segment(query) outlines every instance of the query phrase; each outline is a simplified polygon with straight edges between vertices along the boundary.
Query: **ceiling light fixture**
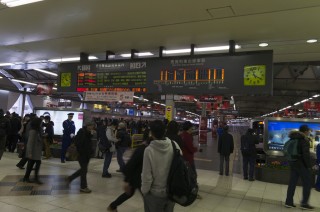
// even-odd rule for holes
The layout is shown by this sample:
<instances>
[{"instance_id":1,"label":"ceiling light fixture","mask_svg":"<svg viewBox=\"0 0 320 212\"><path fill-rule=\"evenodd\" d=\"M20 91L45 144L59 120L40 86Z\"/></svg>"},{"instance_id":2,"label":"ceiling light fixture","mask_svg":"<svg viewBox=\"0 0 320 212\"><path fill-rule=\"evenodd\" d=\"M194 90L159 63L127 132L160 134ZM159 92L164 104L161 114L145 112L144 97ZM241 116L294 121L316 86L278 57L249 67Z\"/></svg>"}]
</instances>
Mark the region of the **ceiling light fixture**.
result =
<instances>
[{"instance_id":1,"label":"ceiling light fixture","mask_svg":"<svg viewBox=\"0 0 320 212\"><path fill-rule=\"evenodd\" d=\"M33 3L39 2L44 0L0 0L1 4L3 4L9 7L14 7L23 5Z\"/></svg>"},{"instance_id":2,"label":"ceiling light fixture","mask_svg":"<svg viewBox=\"0 0 320 212\"><path fill-rule=\"evenodd\" d=\"M74 57L70 58L66 58L52 59L51 59L47 61L54 62L69 62L76 61L80 61L80 57ZM98 59L97 57L93 56L89 56L90 57L87 59L92 60Z\"/></svg>"},{"instance_id":3,"label":"ceiling light fixture","mask_svg":"<svg viewBox=\"0 0 320 212\"><path fill-rule=\"evenodd\" d=\"M191 51L191 49L176 49L172 50L163 50L163 53L168 55L171 54L175 54L186 53L190 53Z\"/></svg>"},{"instance_id":4,"label":"ceiling light fixture","mask_svg":"<svg viewBox=\"0 0 320 212\"><path fill-rule=\"evenodd\" d=\"M0 66L8 66L15 65L13 63L0 63Z\"/></svg>"},{"instance_id":5,"label":"ceiling light fixture","mask_svg":"<svg viewBox=\"0 0 320 212\"><path fill-rule=\"evenodd\" d=\"M57 90L57 88L55 87L51 88L54 90Z\"/></svg>"},{"instance_id":6,"label":"ceiling light fixture","mask_svg":"<svg viewBox=\"0 0 320 212\"><path fill-rule=\"evenodd\" d=\"M140 57L147 56L153 56L154 54L150 52L141 52L140 53L136 53L134 54ZM129 53L125 54L121 54L120 56L126 58L132 57L131 56L131 54Z\"/></svg>"},{"instance_id":7,"label":"ceiling light fixture","mask_svg":"<svg viewBox=\"0 0 320 212\"><path fill-rule=\"evenodd\" d=\"M307 43L316 43L317 41L317 39L311 39L307 40Z\"/></svg>"},{"instance_id":8,"label":"ceiling light fixture","mask_svg":"<svg viewBox=\"0 0 320 212\"><path fill-rule=\"evenodd\" d=\"M262 47L266 47L270 44L266 43L260 43L259 46Z\"/></svg>"},{"instance_id":9,"label":"ceiling light fixture","mask_svg":"<svg viewBox=\"0 0 320 212\"><path fill-rule=\"evenodd\" d=\"M1 79L4 77L0 76L0 80Z\"/></svg>"},{"instance_id":10,"label":"ceiling light fixture","mask_svg":"<svg viewBox=\"0 0 320 212\"><path fill-rule=\"evenodd\" d=\"M22 83L32 85L37 86L37 84L25 81L21 80L13 79L10 80L12 81Z\"/></svg>"},{"instance_id":11,"label":"ceiling light fixture","mask_svg":"<svg viewBox=\"0 0 320 212\"><path fill-rule=\"evenodd\" d=\"M195 52L199 52L214 51L229 50L229 45L225 45L227 46L217 46L207 47L195 48ZM235 45L236 50L237 49L239 49L242 47L239 45Z\"/></svg>"},{"instance_id":12,"label":"ceiling light fixture","mask_svg":"<svg viewBox=\"0 0 320 212\"><path fill-rule=\"evenodd\" d=\"M58 74L44 70L40 69L33 69L36 71L47 74L55 76L58 76Z\"/></svg>"}]
</instances>

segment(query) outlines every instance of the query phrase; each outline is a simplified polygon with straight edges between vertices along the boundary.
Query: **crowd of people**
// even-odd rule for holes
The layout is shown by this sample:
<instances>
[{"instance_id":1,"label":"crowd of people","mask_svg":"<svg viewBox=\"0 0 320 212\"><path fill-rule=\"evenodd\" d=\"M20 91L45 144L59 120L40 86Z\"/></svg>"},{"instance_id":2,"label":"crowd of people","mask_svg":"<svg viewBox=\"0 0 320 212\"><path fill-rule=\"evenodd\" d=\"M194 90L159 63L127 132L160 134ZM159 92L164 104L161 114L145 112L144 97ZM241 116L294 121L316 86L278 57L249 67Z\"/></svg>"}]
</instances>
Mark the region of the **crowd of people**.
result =
<instances>
[{"instance_id":1,"label":"crowd of people","mask_svg":"<svg viewBox=\"0 0 320 212\"><path fill-rule=\"evenodd\" d=\"M174 203L167 197L167 180L174 152L171 142L174 142L184 159L196 173L194 155L198 150L198 146L193 140L194 125L188 121L180 124L175 121L160 120L139 122L128 120L105 119L85 122L81 129L76 129L73 120L73 113L69 113L67 118L63 123L63 134L61 144L61 163L66 163L66 155L72 143L76 147L80 169L65 179L67 186L76 178L80 176L80 192L91 193L87 181L87 175L90 159L95 156L93 141L94 136L98 142L96 146L104 159L102 178L111 178L109 167L115 153L119 167L117 171L124 174L124 192L106 207L108 211L117 211L117 207L133 196L137 189L143 196L145 211L173 211ZM27 114L22 119L15 113L6 113L0 108L0 160L4 151L15 152L17 145L21 143L24 147L18 152L21 159L16 166L21 169L25 169L25 165L27 164L23 181L27 183L33 183L42 184L39 174L42 159L49 159L51 155L50 146L53 142L54 132L54 125L49 116L38 117L34 114ZM308 203L310 194L311 184L309 169L311 168L310 159L310 150L307 137L310 131L307 125L302 125L298 131L290 133L290 139L297 139L299 143L299 157L289 162L291 168L290 179L285 206L291 208L297 206L292 202L298 178L301 177L303 185L303 196L301 207L305 209L314 209ZM246 133L241 136L241 149L243 161L243 176L244 180L254 181L254 174L256 155L255 145L260 142L252 129L248 129ZM218 152L220 156L220 175L229 175L229 165L230 155L234 150L234 141L228 126L224 125L218 133ZM143 144L136 148L129 160L125 162L123 156L131 144L130 132L143 133ZM317 179L316 190L320 191L320 179ZM34 179L30 180L31 171L34 170ZM320 158L320 145L316 151Z\"/></svg>"}]
</instances>

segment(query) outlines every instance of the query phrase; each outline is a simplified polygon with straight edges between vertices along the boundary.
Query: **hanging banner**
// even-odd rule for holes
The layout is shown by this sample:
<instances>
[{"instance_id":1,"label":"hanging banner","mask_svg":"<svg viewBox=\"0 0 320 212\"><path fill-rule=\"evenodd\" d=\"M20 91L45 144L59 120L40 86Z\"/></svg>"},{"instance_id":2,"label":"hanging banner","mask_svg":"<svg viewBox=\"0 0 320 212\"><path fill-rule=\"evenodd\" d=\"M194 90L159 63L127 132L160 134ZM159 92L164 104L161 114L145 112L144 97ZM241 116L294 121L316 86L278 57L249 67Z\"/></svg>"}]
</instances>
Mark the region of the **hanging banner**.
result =
<instances>
[{"instance_id":1,"label":"hanging banner","mask_svg":"<svg viewBox=\"0 0 320 212\"><path fill-rule=\"evenodd\" d=\"M84 93L84 101L94 101L113 102L120 102L118 101L125 102L133 102L133 98L134 92L125 92L107 91L87 91L85 92Z\"/></svg>"},{"instance_id":2,"label":"hanging banner","mask_svg":"<svg viewBox=\"0 0 320 212\"><path fill-rule=\"evenodd\" d=\"M208 134L207 125L207 117L201 117L199 131L199 144L207 144L207 132Z\"/></svg>"},{"instance_id":3,"label":"hanging banner","mask_svg":"<svg viewBox=\"0 0 320 212\"><path fill-rule=\"evenodd\" d=\"M310 101L306 101L308 102L304 102L303 106L304 110L308 112L309 111L313 111L311 112L317 111L315 112L320 112L320 102Z\"/></svg>"},{"instance_id":4,"label":"hanging banner","mask_svg":"<svg viewBox=\"0 0 320 212\"><path fill-rule=\"evenodd\" d=\"M165 118L169 121L171 121L173 117L172 118L173 114L173 107L171 106L166 106Z\"/></svg>"},{"instance_id":5,"label":"hanging banner","mask_svg":"<svg viewBox=\"0 0 320 212\"><path fill-rule=\"evenodd\" d=\"M43 107L51 108L55 108L58 107L58 102L60 102L56 99L51 98L51 97L48 96L44 98L43 101Z\"/></svg>"},{"instance_id":6,"label":"hanging banner","mask_svg":"<svg viewBox=\"0 0 320 212\"><path fill-rule=\"evenodd\" d=\"M187 95L174 95L174 101L179 102L191 102L193 103L195 98L193 97L195 96Z\"/></svg>"},{"instance_id":7,"label":"hanging banner","mask_svg":"<svg viewBox=\"0 0 320 212\"><path fill-rule=\"evenodd\" d=\"M200 102L209 102L222 103L223 97L221 96L210 96L206 95L208 96L200 96L199 101Z\"/></svg>"},{"instance_id":8,"label":"hanging banner","mask_svg":"<svg viewBox=\"0 0 320 212\"><path fill-rule=\"evenodd\" d=\"M52 95L53 87L53 83L44 83L42 84L37 84L36 91L37 95Z\"/></svg>"}]
</instances>

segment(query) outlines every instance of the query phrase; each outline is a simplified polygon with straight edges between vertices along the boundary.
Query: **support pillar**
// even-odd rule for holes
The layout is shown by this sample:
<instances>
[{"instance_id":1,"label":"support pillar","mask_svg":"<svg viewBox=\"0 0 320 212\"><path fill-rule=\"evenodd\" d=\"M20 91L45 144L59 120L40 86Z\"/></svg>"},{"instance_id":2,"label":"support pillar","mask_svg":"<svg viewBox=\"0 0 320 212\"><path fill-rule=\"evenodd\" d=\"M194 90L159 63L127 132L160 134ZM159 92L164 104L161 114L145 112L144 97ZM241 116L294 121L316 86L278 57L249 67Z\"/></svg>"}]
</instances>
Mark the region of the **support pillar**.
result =
<instances>
[{"instance_id":1,"label":"support pillar","mask_svg":"<svg viewBox=\"0 0 320 212\"><path fill-rule=\"evenodd\" d=\"M206 145L207 143L207 135L208 131L207 130L207 124L208 120L206 114L206 109L207 105L206 104L208 103L203 103L201 104L202 106L201 115L200 119L199 130L199 144L202 145Z\"/></svg>"},{"instance_id":2,"label":"support pillar","mask_svg":"<svg viewBox=\"0 0 320 212\"><path fill-rule=\"evenodd\" d=\"M173 97L173 95L169 94L171 95L166 95L166 99L165 104L166 104L165 119L167 119L170 123L170 121L174 120L175 114L175 107Z\"/></svg>"},{"instance_id":3,"label":"support pillar","mask_svg":"<svg viewBox=\"0 0 320 212\"><path fill-rule=\"evenodd\" d=\"M23 96L22 100L21 115L22 119L24 116L25 104L26 100L26 96L27 94L26 89L25 87L22 96L23 94L22 98Z\"/></svg>"}]
</instances>

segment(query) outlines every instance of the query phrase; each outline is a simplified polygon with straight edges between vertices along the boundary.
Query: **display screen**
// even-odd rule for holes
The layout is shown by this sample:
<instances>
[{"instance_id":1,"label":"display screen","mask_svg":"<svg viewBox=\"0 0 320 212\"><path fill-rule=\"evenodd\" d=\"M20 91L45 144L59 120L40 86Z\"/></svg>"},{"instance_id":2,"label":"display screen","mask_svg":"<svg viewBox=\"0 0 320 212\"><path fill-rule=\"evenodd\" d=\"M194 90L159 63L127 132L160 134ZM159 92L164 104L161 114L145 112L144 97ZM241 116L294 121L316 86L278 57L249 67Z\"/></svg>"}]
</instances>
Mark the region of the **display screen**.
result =
<instances>
[{"instance_id":1,"label":"display screen","mask_svg":"<svg viewBox=\"0 0 320 212\"><path fill-rule=\"evenodd\" d=\"M68 116L67 114L70 113L74 113L73 120L75 124L76 129L76 133L83 125L83 112L75 111L66 111L52 110L48 109L50 110L36 110L35 112L38 117L41 116L47 116L49 115L54 123L54 134L57 135L62 135L63 133L63 121L67 120Z\"/></svg>"},{"instance_id":2,"label":"display screen","mask_svg":"<svg viewBox=\"0 0 320 212\"><path fill-rule=\"evenodd\" d=\"M267 133L268 139L268 149L271 150L283 150L284 145L289 139L289 133L293 130L294 130L298 131L300 126L303 125L308 125L309 128L312 129L310 136L311 139L316 142L319 142L320 134L320 123L313 122L293 121L268 120L267 124L268 134Z\"/></svg>"},{"instance_id":3,"label":"display screen","mask_svg":"<svg viewBox=\"0 0 320 212\"><path fill-rule=\"evenodd\" d=\"M272 94L273 74L272 67L273 55L272 51L263 51L259 52L243 52L230 55L229 54L185 56L141 59L105 61L92 62L87 64L72 63L59 65L58 92L110 91L132 91L136 93L171 94L191 95L194 94L215 94L219 95L228 94Z\"/></svg>"}]
</instances>

